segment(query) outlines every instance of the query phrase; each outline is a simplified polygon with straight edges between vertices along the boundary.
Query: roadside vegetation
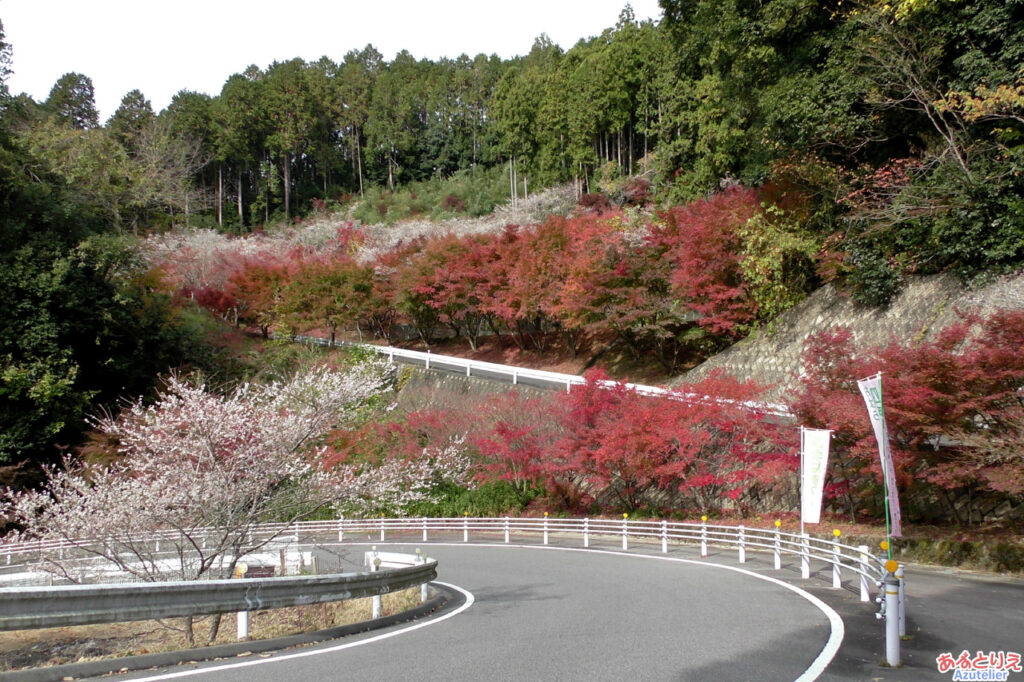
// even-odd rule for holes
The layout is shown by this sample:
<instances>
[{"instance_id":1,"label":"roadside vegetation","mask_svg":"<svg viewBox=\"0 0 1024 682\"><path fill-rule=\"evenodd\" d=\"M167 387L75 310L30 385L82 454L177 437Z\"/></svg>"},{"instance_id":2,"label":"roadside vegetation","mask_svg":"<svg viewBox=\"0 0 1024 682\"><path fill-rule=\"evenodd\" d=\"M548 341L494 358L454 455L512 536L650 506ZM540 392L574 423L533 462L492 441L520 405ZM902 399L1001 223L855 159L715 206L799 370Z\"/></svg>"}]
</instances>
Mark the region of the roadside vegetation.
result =
<instances>
[{"instance_id":1,"label":"roadside vegetation","mask_svg":"<svg viewBox=\"0 0 1024 682\"><path fill-rule=\"evenodd\" d=\"M217 97L183 91L160 113L137 91L101 126L87 75L66 73L43 103L0 89L0 293L7 305L0 337L0 480L9 485L4 522L22 538L122 532L132 521L187 531L216 519L180 516L181 499L219 499L223 481L262 472L271 489L239 486L245 496L203 510L248 508L222 549L236 551L249 523L334 514L646 513L662 515L786 513L796 507L794 434L765 415L709 400L658 401L594 384L565 396L504 395L481 404L402 408L401 384L364 356L311 352L280 341L294 333L479 352L485 346L544 363L669 378L762 328L822 284L832 284L864 306L885 306L908 275L954 271L965 281L1020 270L1024 255L1024 17L1016 4L997 0L824 3L778 0L757 4L664 0L661 22L637 22L628 6L608 31L565 50L541 35L525 57L418 60L404 51L389 63L370 45L333 60L281 62L230 76ZM846 330L822 330L808 342L799 390L788 405L802 423L836 430L826 494L831 513L853 524L882 518L881 478L854 380L881 370L906 520L961 528L1019 520L1024 499L1023 317L1010 311L985 319L969 316L934 339L854 351ZM756 401L759 387L713 377L682 392ZM10 48L0 36L0 83L12 66ZM245 438L194 430L211 419Z\"/></svg>"}]
</instances>

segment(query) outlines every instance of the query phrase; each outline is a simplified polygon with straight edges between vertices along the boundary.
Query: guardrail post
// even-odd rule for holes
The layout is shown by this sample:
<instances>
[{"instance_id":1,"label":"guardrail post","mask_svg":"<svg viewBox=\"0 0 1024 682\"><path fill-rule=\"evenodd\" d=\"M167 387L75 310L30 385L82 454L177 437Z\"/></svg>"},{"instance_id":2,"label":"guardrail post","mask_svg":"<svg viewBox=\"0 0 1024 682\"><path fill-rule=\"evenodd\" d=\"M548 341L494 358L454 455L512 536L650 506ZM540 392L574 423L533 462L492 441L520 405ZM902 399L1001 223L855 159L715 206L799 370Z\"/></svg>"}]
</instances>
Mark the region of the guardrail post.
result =
<instances>
[{"instance_id":1,"label":"guardrail post","mask_svg":"<svg viewBox=\"0 0 1024 682\"><path fill-rule=\"evenodd\" d=\"M841 533L839 529L833 530L833 556L832 579L832 587L838 589L842 589L841 566L841 556L839 544L839 538Z\"/></svg>"},{"instance_id":2,"label":"guardrail post","mask_svg":"<svg viewBox=\"0 0 1024 682\"><path fill-rule=\"evenodd\" d=\"M707 542L707 516L703 514L701 521L701 557L705 559L708 555Z\"/></svg>"},{"instance_id":3,"label":"guardrail post","mask_svg":"<svg viewBox=\"0 0 1024 682\"><path fill-rule=\"evenodd\" d=\"M898 612L898 632L901 638L906 635L906 627L905 608L906 604L905 595L905 591L904 568L903 564L899 564L898 568L894 574L898 581L898 601L899 605Z\"/></svg>"},{"instance_id":4,"label":"guardrail post","mask_svg":"<svg viewBox=\"0 0 1024 682\"><path fill-rule=\"evenodd\" d=\"M429 370L430 368L430 352L429 348L426 352L427 354L425 361L425 369Z\"/></svg>"},{"instance_id":5,"label":"guardrail post","mask_svg":"<svg viewBox=\"0 0 1024 682\"><path fill-rule=\"evenodd\" d=\"M422 523L422 541L427 543L428 539L428 535L427 518L423 516Z\"/></svg>"},{"instance_id":6,"label":"guardrail post","mask_svg":"<svg viewBox=\"0 0 1024 682\"><path fill-rule=\"evenodd\" d=\"M506 516L504 519L504 540L505 544L509 544L510 540L510 522L509 517Z\"/></svg>"},{"instance_id":7,"label":"guardrail post","mask_svg":"<svg viewBox=\"0 0 1024 682\"><path fill-rule=\"evenodd\" d=\"M337 530L338 536L338 543L343 542L344 536L344 515L340 515L340 517L338 520Z\"/></svg>"},{"instance_id":8,"label":"guardrail post","mask_svg":"<svg viewBox=\"0 0 1024 682\"><path fill-rule=\"evenodd\" d=\"M809 534L805 533L801 533L801 575L803 579L809 579L810 575Z\"/></svg>"},{"instance_id":9,"label":"guardrail post","mask_svg":"<svg viewBox=\"0 0 1024 682\"><path fill-rule=\"evenodd\" d=\"M154 549L155 554L160 552L160 539L158 535L155 540Z\"/></svg>"},{"instance_id":10,"label":"guardrail post","mask_svg":"<svg viewBox=\"0 0 1024 682\"><path fill-rule=\"evenodd\" d=\"M860 553L860 565L861 571L859 575L860 591L860 601L865 602L870 601L869 584L869 580L866 572L869 570L871 557L870 553L869 546L865 545L859 545L858 549Z\"/></svg>"},{"instance_id":11,"label":"guardrail post","mask_svg":"<svg viewBox=\"0 0 1024 682\"><path fill-rule=\"evenodd\" d=\"M388 356L389 364L393 365L394 363L394 353L393 351L389 351Z\"/></svg>"},{"instance_id":12,"label":"guardrail post","mask_svg":"<svg viewBox=\"0 0 1024 682\"><path fill-rule=\"evenodd\" d=\"M627 525L628 521L628 513L623 513L622 530L622 549L627 551L628 547L628 529Z\"/></svg>"},{"instance_id":13,"label":"guardrail post","mask_svg":"<svg viewBox=\"0 0 1024 682\"><path fill-rule=\"evenodd\" d=\"M466 376L469 377L471 376L471 365L467 364L466 369Z\"/></svg>"},{"instance_id":14,"label":"guardrail post","mask_svg":"<svg viewBox=\"0 0 1024 682\"><path fill-rule=\"evenodd\" d=\"M886 661L889 666L894 668L901 666L900 647L899 622L898 612L899 608L899 582L892 572L888 572L883 579L886 611L885 617L886 625Z\"/></svg>"},{"instance_id":15,"label":"guardrail post","mask_svg":"<svg viewBox=\"0 0 1024 682\"><path fill-rule=\"evenodd\" d=\"M549 513L544 511L543 528L543 544L548 545L549 540L549 536L548 517Z\"/></svg>"},{"instance_id":16,"label":"guardrail post","mask_svg":"<svg viewBox=\"0 0 1024 682\"><path fill-rule=\"evenodd\" d=\"M514 371L512 373L512 383L513 385L517 385L518 381L518 372Z\"/></svg>"},{"instance_id":17,"label":"guardrail post","mask_svg":"<svg viewBox=\"0 0 1024 682\"><path fill-rule=\"evenodd\" d=\"M464 535L463 541L468 543L468 512L464 512L463 536Z\"/></svg>"},{"instance_id":18,"label":"guardrail post","mask_svg":"<svg viewBox=\"0 0 1024 682\"><path fill-rule=\"evenodd\" d=\"M237 640L242 641L248 640L249 636L249 613L246 611L241 611L236 614L237 625L236 632Z\"/></svg>"},{"instance_id":19,"label":"guardrail post","mask_svg":"<svg viewBox=\"0 0 1024 682\"><path fill-rule=\"evenodd\" d=\"M382 610L381 595L375 595L372 599L372 612L371 616L373 619L380 618L382 614ZM370 572L378 572L381 562L381 560L376 551L376 545L373 548L374 555L371 561L370 568Z\"/></svg>"},{"instance_id":20,"label":"guardrail post","mask_svg":"<svg viewBox=\"0 0 1024 682\"><path fill-rule=\"evenodd\" d=\"M420 585L420 590L421 604L426 602L428 597L428 590L427 583L425 582ZM426 558L421 554L421 550L418 548L416 548L416 560L418 564L422 564L426 562Z\"/></svg>"},{"instance_id":21,"label":"guardrail post","mask_svg":"<svg viewBox=\"0 0 1024 682\"><path fill-rule=\"evenodd\" d=\"M567 380L566 385L567 390L567 394L570 393L571 393L571 381Z\"/></svg>"},{"instance_id":22,"label":"guardrail post","mask_svg":"<svg viewBox=\"0 0 1024 682\"><path fill-rule=\"evenodd\" d=\"M667 520L663 520L662 523L661 540L662 538L662 552L667 554L667 540L668 542Z\"/></svg>"},{"instance_id":23,"label":"guardrail post","mask_svg":"<svg viewBox=\"0 0 1024 682\"><path fill-rule=\"evenodd\" d=\"M247 611L238 611L236 614L236 639L242 641L249 639L249 615ZM238 563L235 567L234 577L239 579L244 578L248 568L245 563Z\"/></svg>"},{"instance_id":24,"label":"guardrail post","mask_svg":"<svg viewBox=\"0 0 1024 682\"><path fill-rule=\"evenodd\" d=\"M584 518L584 527L583 531L584 539L584 548L589 548L589 518Z\"/></svg>"},{"instance_id":25,"label":"guardrail post","mask_svg":"<svg viewBox=\"0 0 1024 682\"><path fill-rule=\"evenodd\" d=\"M775 521L774 542L774 567L777 571L781 569L781 535L780 531L781 521L777 520Z\"/></svg>"}]
</instances>

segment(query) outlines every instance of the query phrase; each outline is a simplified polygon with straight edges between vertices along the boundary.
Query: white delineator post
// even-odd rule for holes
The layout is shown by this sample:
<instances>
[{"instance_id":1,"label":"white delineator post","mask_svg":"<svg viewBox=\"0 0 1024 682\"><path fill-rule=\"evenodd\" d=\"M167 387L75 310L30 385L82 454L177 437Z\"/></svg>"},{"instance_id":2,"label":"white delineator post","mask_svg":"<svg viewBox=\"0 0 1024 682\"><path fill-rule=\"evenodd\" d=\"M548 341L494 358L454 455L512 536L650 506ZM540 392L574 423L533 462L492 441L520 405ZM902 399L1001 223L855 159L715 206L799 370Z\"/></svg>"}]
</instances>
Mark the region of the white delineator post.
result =
<instances>
[{"instance_id":1,"label":"white delineator post","mask_svg":"<svg viewBox=\"0 0 1024 682\"><path fill-rule=\"evenodd\" d=\"M870 601L869 582L867 571L869 570L871 557L870 553L869 546L865 545L859 545L858 549L860 553L860 563L861 573L859 574L860 594L860 601L865 602Z\"/></svg>"},{"instance_id":2,"label":"white delineator post","mask_svg":"<svg viewBox=\"0 0 1024 682\"><path fill-rule=\"evenodd\" d=\"M584 518L583 534L584 548L589 548L589 518Z\"/></svg>"},{"instance_id":3,"label":"white delineator post","mask_svg":"<svg viewBox=\"0 0 1024 682\"><path fill-rule=\"evenodd\" d=\"M428 539L428 535L427 520L425 516L422 520L422 541L427 543Z\"/></svg>"},{"instance_id":4,"label":"white delineator post","mask_svg":"<svg viewBox=\"0 0 1024 682\"><path fill-rule=\"evenodd\" d=\"M832 587L838 589L842 589L841 566L841 556L839 544L839 538L841 533L839 529L833 530L833 555L832 578Z\"/></svg>"},{"instance_id":5,"label":"white delineator post","mask_svg":"<svg viewBox=\"0 0 1024 682\"><path fill-rule=\"evenodd\" d=\"M781 521L777 520L775 521L774 542L774 567L777 571L781 569L781 538L780 531Z\"/></svg>"},{"instance_id":6,"label":"white delineator post","mask_svg":"<svg viewBox=\"0 0 1024 682\"><path fill-rule=\"evenodd\" d=\"M543 544L548 546L549 538L549 534L548 519L549 513L544 511L543 528Z\"/></svg>"},{"instance_id":7,"label":"white delineator post","mask_svg":"<svg viewBox=\"0 0 1024 682\"><path fill-rule=\"evenodd\" d=\"M662 543L662 553L667 553L668 530L667 529L667 520L663 520L662 523L661 535Z\"/></svg>"},{"instance_id":8,"label":"white delineator post","mask_svg":"<svg viewBox=\"0 0 1024 682\"><path fill-rule=\"evenodd\" d=\"M701 521L701 557L705 559L708 555L707 544L707 516L703 514Z\"/></svg>"},{"instance_id":9,"label":"white delineator post","mask_svg":"<svg viewBox=\"0 0 1024 682\"><path fill-rule=\"evenodd\" d=\"M628 547L628 513L623 513L622 532L622 549L627 551Z\"/></svg>"},{"instance_id":10,"label":"white delineator post","mask_svg":"<svg viewBox=\"0 0 1024 682\"><path fill-rule=\"evenodd\" d=\"M738 557L739 563L745 563L745 530L743 525L738 526Z\"/></svg>"},{"instance_id":11,"label":"white delineator post","mask_svg":"<svg viewBox=\"0 0 1024 682\"><path fill-rule=\"evenodd\" d=\"M801 577L804 579L809 579L810 575L809 535L806 533L801 533Z\"/></svg>"},{"instance_id":12,"label":"white delineator post","mask_svg":"<svg viewBox=\"0 0 1024 682\"><path fill-rule=\"evenodd\" d=\"M380 522L380 540L381 542L385 541L385 516L382 512Z\"/></svg>"},{"instance_id":13,"label":"white delineator post","mask_svg":"<svg viewBox=\"0 0 1024 682\"><path fill-rule=\"evenodd\" d=\"M504 517L504 540L505 544L509 544L510 540L510 521L509 517Z\"/></svg>"},{"instance_id":14,"label":"white delineator post","mask_svg":"<svg viewBox=\"0 0 1024 682\"><path fill-rule=\"evenodd\" d=\"M463 536L463 541L468 543L468 512L464 512Z\"/></svg>"},{"instance_id":15,"label":"white delineator post","mask_svg":"<svg viewBox=\"0 0 1024 682\"><path fill-rule=\"evenodd\" d=\"M337 525L337 531L338 543L343 542L344 538L344 515L341 515L338 520Z\"/></svg>"}]
</instances>

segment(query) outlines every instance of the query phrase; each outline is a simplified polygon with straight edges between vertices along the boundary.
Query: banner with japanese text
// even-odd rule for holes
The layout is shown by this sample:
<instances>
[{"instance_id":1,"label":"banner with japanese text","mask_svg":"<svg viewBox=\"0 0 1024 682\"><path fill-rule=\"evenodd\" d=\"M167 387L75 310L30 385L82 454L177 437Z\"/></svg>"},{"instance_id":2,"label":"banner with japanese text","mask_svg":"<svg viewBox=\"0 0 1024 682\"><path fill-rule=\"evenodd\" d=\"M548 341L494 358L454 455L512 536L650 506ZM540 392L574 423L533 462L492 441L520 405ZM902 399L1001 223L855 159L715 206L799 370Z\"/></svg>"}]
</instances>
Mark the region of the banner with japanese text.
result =
<instances>
[{"instance_id":1,"label":"banner with japanese text","mask_svg":"<svg viewBox=\"0 0 1024 682\"><path fill-rule=\"evenodd\" d=\"M820 522L824 482L826 476L831 430L811 429L801 427L801 522L815 524Z\"/></svg>"},{"instance_id":2,"label":"banner with japanese text","mask_svg":"<svg viewBox=\"0 0 1024 682\"><path fill-rule=\"evenodd\" d=\"M886 426L882 401L882 394L881 373L877 375L858 381L858 386L865 401L878 445L882 470L888 497L888 510L891 523L891 536L896 537L901 537L901 516L895 474Z\"/></svg>"}]
</instances>

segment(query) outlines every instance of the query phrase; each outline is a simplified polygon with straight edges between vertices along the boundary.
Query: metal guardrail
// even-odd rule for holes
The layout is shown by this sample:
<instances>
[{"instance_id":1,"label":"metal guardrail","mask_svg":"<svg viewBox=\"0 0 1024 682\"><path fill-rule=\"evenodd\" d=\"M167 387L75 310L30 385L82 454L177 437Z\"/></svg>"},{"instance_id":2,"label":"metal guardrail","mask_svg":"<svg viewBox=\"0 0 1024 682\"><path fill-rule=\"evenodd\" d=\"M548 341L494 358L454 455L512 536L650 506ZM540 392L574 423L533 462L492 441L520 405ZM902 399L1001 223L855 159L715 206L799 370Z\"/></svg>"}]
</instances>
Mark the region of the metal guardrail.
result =
<instances>
[{"instance_id":1,"label":"metal guardrail","mask_svg":"<svg viewBox=\"0 0 1024 682\"><path fill-rule=\"evenodd\" d=\"M531 381L552 387L565 387L568 392L572 386L583 385L587 382L582 376L486 362L457 357L386 346L338 341L333 345L362 348L387 357L391 363L399 360L429 369L443 369L457 371L470 378L475 370L478 376L495 375L516 385L523 381ZM677 397L715 400L710 396L689 396L662 387L639 384L625 383L626 388L642 395L658 397ZM743 407L753 410L760 410L778 417L791 418L792 414L784 404L750 402L741 403ZM300 335L291 338L299 342L327 347L331 346L331 339ZM615 381L605 381L601 383L611 386L616 385Z\"/></svg>"},{"instance_id":2,"label":"metal guardrail","mask_svg":"<svg viewBox=\"0 0 1024 682\"><path fill-rule=\"evenodd\" d=\"M702 556L707 556L708 546L733 547L742 563L747 550L763 550L773 552L778 562L784 554L801 558L801 574L809 574L811 561L824 562L838 572L840 581L844 570L878 586L884 572L884 559L871 553L868 547L842 544L836 537L825 539L761 528L654 520L502 517L479 518L466 516L459 518L388 518L319 520L257 525L251 531L254 538L274 538L279 544L329 539L343 541L346 535L358 534L383 541L393 532L414 533L427 543L432 533L460 536L467 543L471 533L502 537L507 544L514 534L519 542L537 538L545 545L552 533L577 536L584 547L588 547L592 536L611 536L621 538L623 548L627 550L630 539L660 541L662 550L667 553L669 543L700 544ZM95 553L88 548L97 541L85 539L36 541L0 544L0 568L10 571L44 561L49 556L95 560ZM178 537L174 531L155 531L131 537L134 544L148 543L154 552L159 552L163 543L171 543ZM867 599L863 584L860 597ZM202 533L193 532L191 537L201 537Z\"/></svg>"},{"instance_id":3,"label":"metal guardrail","mask_svg":"<svg viewBox=\"0 0 1024 682\"><path fill-rule=\"evenodd\" d=\"M400 568L383 568L375 572L255 579L211 580L100 585L79 585L0 588L0 630L10 630L106 623L269 609L370 597L425 584L438 576L436 560L411 557L408 565Z\"/></svg>"},{"instance_id":4,"label":"metal guardrail","mask_svg":"<svg viewBox=\"0 0 1024 682\"><path fill-rule=\"evenodd\" d=\"M393 535L406 536L413 534L424 543L439 534L469 542L472 533L477 540L483 534L509 544L514 540L519 543L539 540L542 545L548 544L552 535L575 536L586 549L594 537L613 537L621 541L621 549L628 550L630 541L642 540L660 543L662 553L668 553L670 544L699 544L701 557L707 557L709 546L733 548L740 563L746 563L746 551L761 550L772 553L776 570L781 568L782 556L799 557L802 578L810 578L812 560L823 563L831 569L833 587L844 588L843 571L853 576L856 588L862 601L869 601L871 588L880 588L885 571L885 557L874 555L867 545L854 546L843 544L835 537L828 539L783 532L779 528L767 529L750 527L649 520L503 517L475 518L466 516L461 518L406 518L346 519L301 523L302 533L336 533L339 542L356 535L367 541L385 541Z\"/></svg>"}]
</instances>

